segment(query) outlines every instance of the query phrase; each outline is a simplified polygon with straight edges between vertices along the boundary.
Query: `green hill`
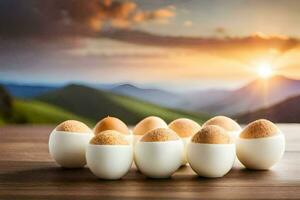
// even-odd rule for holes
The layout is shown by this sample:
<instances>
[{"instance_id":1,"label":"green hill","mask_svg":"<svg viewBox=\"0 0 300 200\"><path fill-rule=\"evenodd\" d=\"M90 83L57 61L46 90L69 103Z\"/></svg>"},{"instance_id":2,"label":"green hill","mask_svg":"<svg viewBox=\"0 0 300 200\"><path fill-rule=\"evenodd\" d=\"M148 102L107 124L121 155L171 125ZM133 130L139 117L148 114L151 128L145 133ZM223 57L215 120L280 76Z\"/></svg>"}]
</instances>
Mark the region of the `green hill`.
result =
<instances>
[{"instance_id":1,"label":"green hill","mask_svg":"<svg viewBox=\"0 0 300 200\"><path fill-rule=\"evenodd\" d=\"M1 117L0 118L0 126L4 125L5 123L4 119Z\"/></svg>"},{"instance_id":2,"label":"green hill","mask_svg":"<svg viewBox=\"0 0 300 200\"><path fill-rule=\"evenodd\" d=\"M3 119L10 116L12 108L12 98L8 92L4 87L0 85L0 119ZM4 121L2 120L0 120L0 121Z\"/></svg>"},{"instance_id":3,"label":"green hill","mask_svg":"<svg viewBox=\"0 0 300 200\"><path fill-rule=\"evenodd\" d=\"M10 117L12 112L12 97L10 95L2 85L0 85L0 126L5 124L5 119Z\"/></svg>"},{"instance_id":4,"label":"green hill","mask_svg":"<svg viewBox=\"0 0 300 200\"><path fill-rule=\"evenodd\" d=\"M2 119L2 123L18 123L41 124L56 124L68 119L76 119L84 122L91 125L92 123L91 121L73 114L58 107L43 102L22 100L13 100L11 116L7 119Z\"/></svg>"},{"instance_id":5,"label":"green hill","mask_svg":"<svg viewBox=\"0 0 300 200\"><path fill-rule=\"evenodd\" d=\"M153 115L159 116L168 122L177 118L184 117L190 118L200 123L209 118L205 115L194 114L165 108L135 99L130 97L118 95L110 92L97 90L89 87L77 85L70 85L55 91L52 91L37 97L38 100L55 105L83 117L94 120L98 120L109 115L118 117L128 124L135 124L146 116Z\"/></svg>"}]
</instances>

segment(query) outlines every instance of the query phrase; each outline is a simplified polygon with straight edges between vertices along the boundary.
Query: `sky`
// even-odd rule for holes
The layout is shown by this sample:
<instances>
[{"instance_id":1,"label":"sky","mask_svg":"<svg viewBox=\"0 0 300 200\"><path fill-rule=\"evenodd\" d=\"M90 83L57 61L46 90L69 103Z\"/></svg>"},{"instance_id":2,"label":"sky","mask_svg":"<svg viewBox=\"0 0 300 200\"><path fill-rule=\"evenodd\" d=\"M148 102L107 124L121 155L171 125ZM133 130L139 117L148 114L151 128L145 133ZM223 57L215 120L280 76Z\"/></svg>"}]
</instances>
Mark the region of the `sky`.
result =
<instances>
[{"instance_id":1,"label":"sky","mask_svg":"<svg viewBox=\"0 0 300 200\"><path fill-rule=\"evenodd\" d=\"M235 88L259 76L261 66L267 66L273 74L279 74L300 80L300 40L300 1L294 0L179 0L140 0L136 1L92 0L46 0L42 2L37 0L20 1L16 0L1 0L0 5L0 80L9 82L55 84L75 82L80 82L97 84L106 83L121 83L128 82L143 86L160 87L172 90L181 90L211 88Z\"/></svg>"}]
</instances>

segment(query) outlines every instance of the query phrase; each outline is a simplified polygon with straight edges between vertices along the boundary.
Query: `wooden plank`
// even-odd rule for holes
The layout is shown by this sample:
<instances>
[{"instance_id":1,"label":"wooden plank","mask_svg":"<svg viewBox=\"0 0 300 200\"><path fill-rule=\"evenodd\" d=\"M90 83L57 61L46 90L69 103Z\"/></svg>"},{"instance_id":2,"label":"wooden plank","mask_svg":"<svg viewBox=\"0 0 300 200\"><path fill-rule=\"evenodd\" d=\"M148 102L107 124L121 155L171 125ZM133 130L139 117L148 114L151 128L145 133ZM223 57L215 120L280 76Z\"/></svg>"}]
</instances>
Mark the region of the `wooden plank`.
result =
<instances>
[{"instance_id":1,"label":"wooden plank","mask_svg":"<svg viewBox=\"0 0 300 200\"><path fill-rule=\"evenodd\" d=\"M177 199L300 199L300 135L296 132L300 129L300 125L280 125L281 129L285 132L287 141L287 151L282 160L269 171L251 171L245 169L236 162L235 166L225 177L216 179L209 179L198 177L188 166L180 168L170 179L159 180L147 178L135 170L134 166L130 171L122 180L116 181L108 181L100 180L93 176L87 168L70 170L59 168L53 161L49 155L47 145L49 133L53 127L49 126L12 126L0 128L0 199L99 199L103 198L108 199L170 199L168 198Z\"/></svg>"}]
</instances>

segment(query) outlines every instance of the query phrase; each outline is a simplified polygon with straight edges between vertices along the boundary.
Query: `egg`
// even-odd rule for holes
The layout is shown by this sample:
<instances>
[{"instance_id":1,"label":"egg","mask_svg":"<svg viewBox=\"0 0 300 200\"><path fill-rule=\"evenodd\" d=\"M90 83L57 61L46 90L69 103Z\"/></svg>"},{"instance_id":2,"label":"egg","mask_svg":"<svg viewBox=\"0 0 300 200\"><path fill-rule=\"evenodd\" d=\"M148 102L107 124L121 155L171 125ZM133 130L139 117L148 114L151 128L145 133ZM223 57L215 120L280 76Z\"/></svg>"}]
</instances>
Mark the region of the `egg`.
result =
<instances>
[{"instance_id":1,"label":"egg","mask_svg":"<svg viewBox=\"0 0 300 200\"><path fill-rule=\"evenodd\" d=\"M186 156L186 147L192 136L196 133L201 129L201 126L199 124L192 120L185 118L180 118L173 121L168 125L170 129L171 129L177 133L177 134L181 139L183 143L184 147L184 156L182 161L182 165L184 165L187 163Z\"/></svg>"},{"instance_id":2,"label":"egg","mask_svg":"<svg viewBox=\"0 0 300 200\"><path fill-rule=\"evenodd\" d=\"M275 124L270 121L264 119L260 119L248 124L238 137L237 142L237 156L239 160L246 168L260 170L265 170L270 168L276 163L280 160L284 153L285 149L285 138L283 134Z\"/></svg>"},{"instance_id":3,"label":"egg","mask_svg":"<svg viewBox=\"0 0 300 200\"><path fill-rule=\"evenodd\" d=\"M154 116L151 116L147 117L142 120L134 127L133 132L133 144L137 144L136 143L143 135L152 130L158 128L168 128L168 126L164 120L158 117Z\"/></svg>"},{"instance_id":4,"label":"egg","mask_svg":"<svg viewBox=\"0 0 300 200\"><path fill-rule=\"evenodd\" d=\"M52 157L60 166L68 168L75 168L84 167L86 163L85 155L86 147L89 141L93 135L92 132L88 126L81 122L73 120L68 120L63 122L56 127L51 133L49 139L49 152Z\"/></svg>"},{"instance_id":5,"label":"egg","mask_svg":"<svg viewBox=\"0 0 300 200\"><path fill-rule=\"evenodd\" d=\"M113 180L122 178L130 169L133 162L133 148L128 141L124 135L114 130L107 130L95 135L90 141L87 147L86 156L88 166L92 173L99 178L104 179Z\"/></svg>"},{"instance_id":6,"label":"egg","mask_svg":"<svg viewBox=\"0 0 300 200\"><path fill-rule=\"evenodd\" d=\"M237 138L241 131L242 130L240 126L237 122L230 118L225 116L217 116L210 119L203 124L203 127L209 125L216 125L221 127L227 131L230 134L234 141L235 143L236 138Z\"/></svg>"},{"instance_id":7,"label":"egg","mask_svg":"<svg viewBox=\"0 0 300 200\"><path fill-rule=\"evenodd\" d=\"M235 145L232 141L231 136L222 128L218 126L212 125L207 125L194 135L191 140L187 146L187 159L192 169L200 176L212 178L221 177L228 173L232 167L234 163L235 159Z\"/></svg>"},{"instance_id":8,"label":"egg","mask_svg":"<svg viewBox=\"0 0 300 200\"><path fill-rule=\"evenodd\" d=\"M132 135L129 129L125 123L119 119L115 117L111 117L109 116L105 118L104 118L98 122L94 128L94 133L95 135L107 130L113 130L118 131L118 132L123 134L130 143L132 142Z\"/></svg>"},{"instance_id":9,"label":"egg","mask_svg":"<svg viewBox=\"0 0 300 200\"><path fill-rule=\"evenodd\" d=\"M144 174L149 177L154 178L165 178L169 177L181 166L184 148L182 143L179 137L173 130L165 128L158 128L148 132L136 143L135 150L135 163L139 170Z\"/></svg>"}]
</instances>

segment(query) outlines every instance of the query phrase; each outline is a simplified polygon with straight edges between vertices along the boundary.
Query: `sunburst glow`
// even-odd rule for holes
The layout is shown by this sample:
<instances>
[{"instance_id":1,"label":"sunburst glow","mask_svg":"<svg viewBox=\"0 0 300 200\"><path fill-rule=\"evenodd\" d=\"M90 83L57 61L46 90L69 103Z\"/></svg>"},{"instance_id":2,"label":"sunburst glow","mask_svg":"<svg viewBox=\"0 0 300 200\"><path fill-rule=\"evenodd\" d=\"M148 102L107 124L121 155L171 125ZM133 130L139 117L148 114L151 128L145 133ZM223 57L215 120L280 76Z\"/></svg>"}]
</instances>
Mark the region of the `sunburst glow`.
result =
<instances>
[{"instance_id":1,"label":"sunburst glow","mask_svg":"<svg viewBox=\"0 0 300 200\"><path fill-rule=\"evenodd\" d=\"M273 71L270 63L261 63L258 67L258 75L262 78L266 79L270 77L271 75L272 77Z\"/></svg>"}]
</instances>

